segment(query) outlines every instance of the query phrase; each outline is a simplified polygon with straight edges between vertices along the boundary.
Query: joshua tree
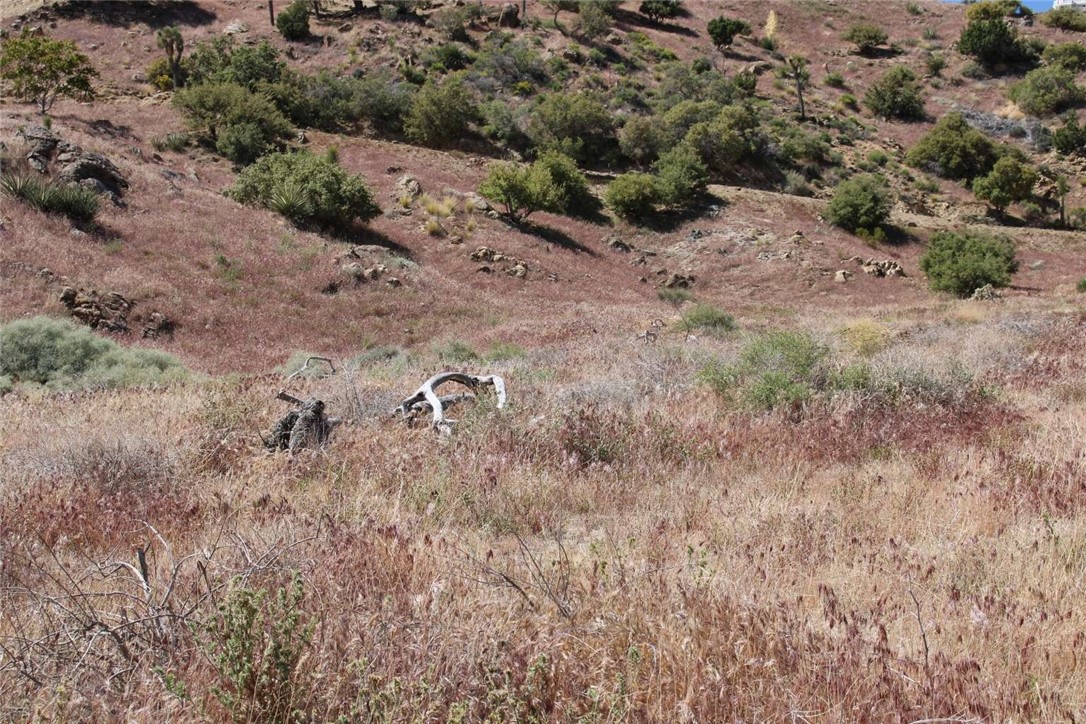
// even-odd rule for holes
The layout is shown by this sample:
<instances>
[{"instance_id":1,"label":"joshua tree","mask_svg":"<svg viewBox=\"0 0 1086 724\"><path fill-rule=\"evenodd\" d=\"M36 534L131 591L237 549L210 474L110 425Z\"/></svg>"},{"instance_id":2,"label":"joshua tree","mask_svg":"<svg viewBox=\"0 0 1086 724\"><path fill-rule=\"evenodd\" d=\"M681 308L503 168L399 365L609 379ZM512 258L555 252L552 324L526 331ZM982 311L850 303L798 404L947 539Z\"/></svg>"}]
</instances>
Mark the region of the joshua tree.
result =
<instances>
[{"instance_id":1,"label":"joshua tree","mask_svg":"<svg viewBox=\"0 0 1086 724\"><path fill-rule=\"evenodd\" d=\"M183 82L181 75L181 61L184 44L182 36L178 27L174 25L159 30L156 35L158 47L165 51L170 68L174 89L180 88Z\"/></svg>"},{"instance_id":2,"label":"joshua tree","mask_svg":"<svg viewBox=\"0 0 1086 724\"><path fill-rule=\"evenodd\" d=\"M810 71L808 65L808 60L800 56L796 55L787 58L784 66L777 71L781 77L791 79L795 85L798 101L801 120L806 120L803 91L810 83Z\"/></svg>"}]
</instances>

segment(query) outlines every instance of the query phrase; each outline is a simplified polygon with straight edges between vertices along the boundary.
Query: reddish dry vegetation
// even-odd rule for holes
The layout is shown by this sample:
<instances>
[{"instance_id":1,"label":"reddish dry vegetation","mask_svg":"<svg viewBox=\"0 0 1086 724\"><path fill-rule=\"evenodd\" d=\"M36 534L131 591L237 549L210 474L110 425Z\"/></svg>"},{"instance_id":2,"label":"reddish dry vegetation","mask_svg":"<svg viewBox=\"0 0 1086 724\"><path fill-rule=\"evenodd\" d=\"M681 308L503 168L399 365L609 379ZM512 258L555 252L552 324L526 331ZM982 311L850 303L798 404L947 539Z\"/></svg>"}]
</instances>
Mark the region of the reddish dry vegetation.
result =
<instances>
[{"instance_id":1,"label":"reddish dry vegetation","mask_svg":"<svg viewBox=\"0 0 1086 724\"><path fill-rule=\"evenodd\" d=\"M137 314L166 310L180 324L172 340L153 341L200 371L257 373L142 390L55 394L21 392L0 398L0 717L17 721L1083 721L1086 717L1086 435L1086 318L1071 286L1083 274L1082 241L1067 233L1016 229L1023 265L1006 300L993 303L948 302L929 295L916 264L922 238L947 220L900 214L920 225L903 244L877 250L817 220L823 201L721 186L722 212L660 232L538 215L552 235L545 239L463 210L445 224L465 234L463 245L423 232L424 209L381 217L354 239L391 248L378 256L404 284L347 284L339 271L348 245L289 227L267 212L238 206L221 194L234 172L202 151L152 156L151 140L182 126L171 106L140 101L130 75L149 60L150 28L73 20L59 22L55 35L115 49L114 65L95 55L116 95L89 106L58 102L53 126L63 137L112 157L131 178L127 209L104 209L98 234L77 239L67 223L5 201L0 252L0 316L65 312L42 266L82 287L121 292L137 301ZM761 329L803 329L829 348L808 398L767 412L748 405L739 386L715 389L697 380L708 364L734 365ZM464 340L482 354L496 342L522 347L464 364L507 378L511 405L465 407L452 437L404 427L386 412L445 362L448 340ZM386 208L396 207L395 178L410 171L435 198L477 187L486 160L371 139L310 134L312 147L337 146L342 165L367 177ZM284 379L266 372L298 348L335 356L336 376L289 383L298 397L318 396L354 424L337 429L328 448L289 459L265 452L260 442L284 407L272 398ZM849 61L839 34L863 6L811 1L781 4L781 48L838 71ZM656 297L656 269L696 275L695 297L737 313L739 331L692 340L676 327L678 311ZM932 24L946 43L959 32L960 11L924 1L921 14L879 12L893 39L911 39ZM213 18L186 31L191 44L239 18L266 36L265 4L201 3ZM910 277L832 282L856 254L899 259ZM479 272L469 253L484 244L528 263L528 279ZM719 11L762 22L764 3L690 3L697 32ZM640 28L687 59L709 45L705 37ZM299 62L313 68L347 55L347 42L302 48ZM878 139L907 144L927 125L878 124ZM401 345L407 355L342 364L372 344ZM858 61L849 82L861 87L892 60ZM870 379L841 389L826 381L846 368L870 370ZM729 72L766 54L746 41L725 64ZM978 84L970 101L991 111L1001 102L993 86ZM612 233L656 256L617 252L603 243ZM665 321L656 345L633 341L658 316ZM812 108L834 103L840 91L812 87ZM929 111L961 92L950 85L929 98ZM764 78L760 88L786 106L789 95ZM4 128L31 118L8 105ZM787 258L759 261L760 251L791 251Z\"/></svg>"},{"instance_id":2,"label":"reddish dry vegetation","mask_svg":"<svg viewBox=\"0 0 1086 724\"><path fill-rule=\"evenodd\" d=\"M283 409L271 398L281 380L256 378L144 390L3 400L0 456L7 472L0 507L3 553L0 685L7 719L248 720L702 721L1073 720L1086 716L1082 598L1086 561L1085 379L1067 340L1083 333L1084 317L1034 310L1027 326L1011 304L962 321L887 320L895 335L866 358L877 378L914 380L894 401L866 390L819 394L806 405L760 413L693 381L706 360L732 360L751 332L691 344L669 329L658 346L637 346L620 335L484 365L509 380L512 405L497 412L487 402L462 410L451 438L389 420L386 411L434 368L433 358L393 359L293 386L355 420L324 450L289 459L263 452L258 436ZM831 326L811 328L832 348L831 367L858 359ZM1027 386L1005 377L1042 359L1067 362Z\"/></svg>"}]
</instances>

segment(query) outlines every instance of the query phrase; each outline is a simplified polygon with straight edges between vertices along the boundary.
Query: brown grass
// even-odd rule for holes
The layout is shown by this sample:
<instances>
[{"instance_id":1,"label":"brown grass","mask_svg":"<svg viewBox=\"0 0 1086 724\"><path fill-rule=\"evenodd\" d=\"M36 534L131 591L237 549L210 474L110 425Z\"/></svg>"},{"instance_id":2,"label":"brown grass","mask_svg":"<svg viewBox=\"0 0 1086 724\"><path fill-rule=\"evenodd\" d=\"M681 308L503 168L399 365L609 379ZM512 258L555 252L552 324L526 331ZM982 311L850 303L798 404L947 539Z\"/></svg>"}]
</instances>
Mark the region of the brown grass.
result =
<instances>
[{"instance_id":1,"label":"brown grass","mask_svg":"<svg viewBox=\"0 0 1086 724\"><path fill-rule=\"evenodd\" d=\"M464 409L451 439L400 426L383 413L435 367L431 356L377 362L349 374L295 384L355 417L326 450L289 460L262 452L257 436L283 409L271 400L278 378L198 383L161 390L2 399L3 468L14 472L0 500L3 559L0 680L5 719L228 718L223 692L241 692L234 715L259 720L293 709L308 720L758 720L909 721L928 718L1047 720L1082 716L1086 681L1080 662L1086 542L1082 400L1050 409L1047 387L961 392L873 405L853 396L821 395L803 409L757 414L718 399L693 381L701 359L735 355L736 340L642 349L615 338L595 346L539 350L493 367L510 381L511 406L499 414L486 405ZM1013 309L968 324L955 341L934 321L892 338L875 363L938 368L957 355L977 381L986 375L985 359L961 352L999 332L1009 367L1040 350L1070 360L1065 317L1038 314L1035 329L1012 328ZM285 643L291 664L262 688L237 687L220 655L241 640L255 663ZM255 611L297 611L295 630L258 617L252 638L229 634L245 590L267 591ZM296 610L274 608L295 574L304 594ZM146 551L148 584L142 582L137 552ZM820 335L842 326L828 319Z\"/></svg>"}]
</instances>

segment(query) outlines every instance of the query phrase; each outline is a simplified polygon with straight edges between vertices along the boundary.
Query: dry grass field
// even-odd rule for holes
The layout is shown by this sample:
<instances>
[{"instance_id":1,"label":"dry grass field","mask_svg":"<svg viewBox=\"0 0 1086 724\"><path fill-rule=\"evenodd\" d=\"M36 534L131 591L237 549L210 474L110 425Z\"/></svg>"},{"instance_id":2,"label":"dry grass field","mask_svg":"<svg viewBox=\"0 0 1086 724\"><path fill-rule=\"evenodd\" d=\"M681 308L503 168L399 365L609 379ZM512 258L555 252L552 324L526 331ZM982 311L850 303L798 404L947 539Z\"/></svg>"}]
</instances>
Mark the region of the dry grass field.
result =
<instances>
[{"instance_id":1,"label":"dry grass field","mask_svg":"<svg viewBox=\"0 0 1086 724\"><path fill-rule=\"evenodd\" d=\"M362 14L322 18L309 41L289 45L269 27L264 1L87 4L34 21L87 51L102 75L97 102L57 101L50 127L63 139L111 158L130 182L121 207L104 203L94 226L81 226L0 195L0 330L37 315L66 318L65 285L133 299L129 334L95 332L133 354L171 353L186 367L158 384L111 388L102 383L36 385L5 378L0 347L0 722L1086 722L1086 292L1086 233L1012 219L1019 268L1000 298L976 302L931 291L919 261L936 231L993 228L967 187L905 167L905 150L958 105L993 113L1003 108L1008 77L968 78L952 45L963 27L962 10L932 1L686 2L690 14L671 24L648 24L628 1L615 24L622 67L573 69L574 83L657 83L652 63L636 64L628 37L637 31L685 63L707 56L727 77L796 52L811 58L811 135L848 116L865 128L855 141L832 137L836 159L808 197L759 176L713 179L697 213L635 222L540 213L519 227L467 203L500 153L477 134L449 151L424 148L361 126L344 135L306 129L305 145L366 179L383 214L336 237L293 226L269 210L240 205L222 193L238 176L229 161L194 143L172 151L159 141L185 127L181 112L139 75L156 54L155 30L180 22L188 50L242 21L245 46L267 39L296 70L373 71L436 42L429 25ZM451 369L503 376L509 393L502 410L488 394L454 411L451 435L390 412L432 374ZM899 124L840 106L896 62L920 69L932 48L947 55L942 79L924 78L927 120ZM888 178L896 195L889 241L865 240L825 221L832 182L865 167ZM272 454L262 442L287 410L278 391L325 401L329 414L347 419L323 448ZM744 38L725 54L712 49L704 25L720 12L751 20L760 35L770 5L780 17L778 51ZM859 59L840 37L851 21L877 20L892 34L894 52ZM525 32L551 61L573 42L533 0ZM40 118L5 96L0 118L5 164L27 150L17 131ZM1029 156L1069 176L1068 208L1086 204L1084 161L1050 151ZM768 116L794 121L792 87L766 71L756 93ZM336 372L287 379L305 353L332 357ZM865 275L856 258L896 261L907 276ZM139 336L153 311L177 323L172 335ZM384 264L381 281L349 279L344 268ZM1054 43L1080 37L1038 24L1028 32ZM426 195L402 201L401 175L414 175ZM27 4L0 0L4 29ZM927 210L901 201L926 181ZM662 288L673 274L694 276L690 290ZM507 256L504 265L473 255L482 246ZM591 183L598 196L612 169L597 168ZM847 76L844 89L822 81L832 71Z\"/></svg>"}]
</instances>

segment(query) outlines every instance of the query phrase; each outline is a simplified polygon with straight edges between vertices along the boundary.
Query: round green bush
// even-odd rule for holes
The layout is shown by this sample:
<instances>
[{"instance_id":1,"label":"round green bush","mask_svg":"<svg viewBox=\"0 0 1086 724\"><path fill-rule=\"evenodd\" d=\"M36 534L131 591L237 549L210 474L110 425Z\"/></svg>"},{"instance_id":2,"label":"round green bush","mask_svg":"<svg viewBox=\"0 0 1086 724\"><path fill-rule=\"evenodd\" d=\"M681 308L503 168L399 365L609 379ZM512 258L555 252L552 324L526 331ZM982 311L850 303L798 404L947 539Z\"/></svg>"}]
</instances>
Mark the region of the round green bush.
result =
<instances>
[{"instance_id":1,"label":"round green bush","mask_svg":"<svg viewBox=\"0 0 1086 724\"><path fill-rule=\"evenodd\" d=\"M276 17L276 28L286 40L291 41L303 40L310 35L309 22L309 3L304 0L296 0Z\"/></svg>"},{"instance_id":2,"label":"round green bush","mask_svg":"<svg viewBox=\"0 0 1086 724\"><path fill-rule=\"evenodd\" d=\"M947 291L964 298L983 286L1004 287L1009 285L1011 276L1018 268L1013 241L1005 236L969 231L958 232L942 231L933 236L924 255L920 258L920 267L928 277L931 288L936 291Z\"/></svg>"},{"instance_id":3,"label":"round green bush","mask_svg":"<svg viewBox=\"0 0 1086 724\"><path fill-rule=\"evenodd\" d=\"M652 175L643 173L628 173L619 176L608 185L604 194L605 203L618 215L625 218L635 218L647 216L655 211L656 205L661 200L661 196L656 179Z\"/></svg>"},{"instance_id":4,"label":"round green bush","mask_svg":"<svg viewBox=\"0 0 1086 724\"><path fill-rule=\"evenodd\" d=\"M298 225L313 224L339 230L347 229L355 219L365 222L380 214L380 209L361 177L348 174L329 154L318 156L306 151L287 153L275 153L264 156L240 174L235 184L227 194L241 203L261 206L278 211Z\"/></svg>"},{"instance_id":5,"label":"round green bush","mask_svg":"<svg viewBox=\"0 0 1086 724\"><path fill-rule=\"evenodd\" d=\"M827 215L831 223L852 232L871 232L880 227L888 219L890 210L890 197L885 181L880 177L868 174L851 178L838 185L827 211Z\"/></svg>"},{"instance_id":6,"label":"round green bush","mask_svg":"<svg viewBox=\"0 0 1086 724\"><path fill-rule=\"evenodd\" d=\"M890 69L870 87L864 97L864 104L877 116L888 119L913 120L921 120L925 117L924 105L916 75L905 66L897 66Z\"/></svg>"}]
</instances>

